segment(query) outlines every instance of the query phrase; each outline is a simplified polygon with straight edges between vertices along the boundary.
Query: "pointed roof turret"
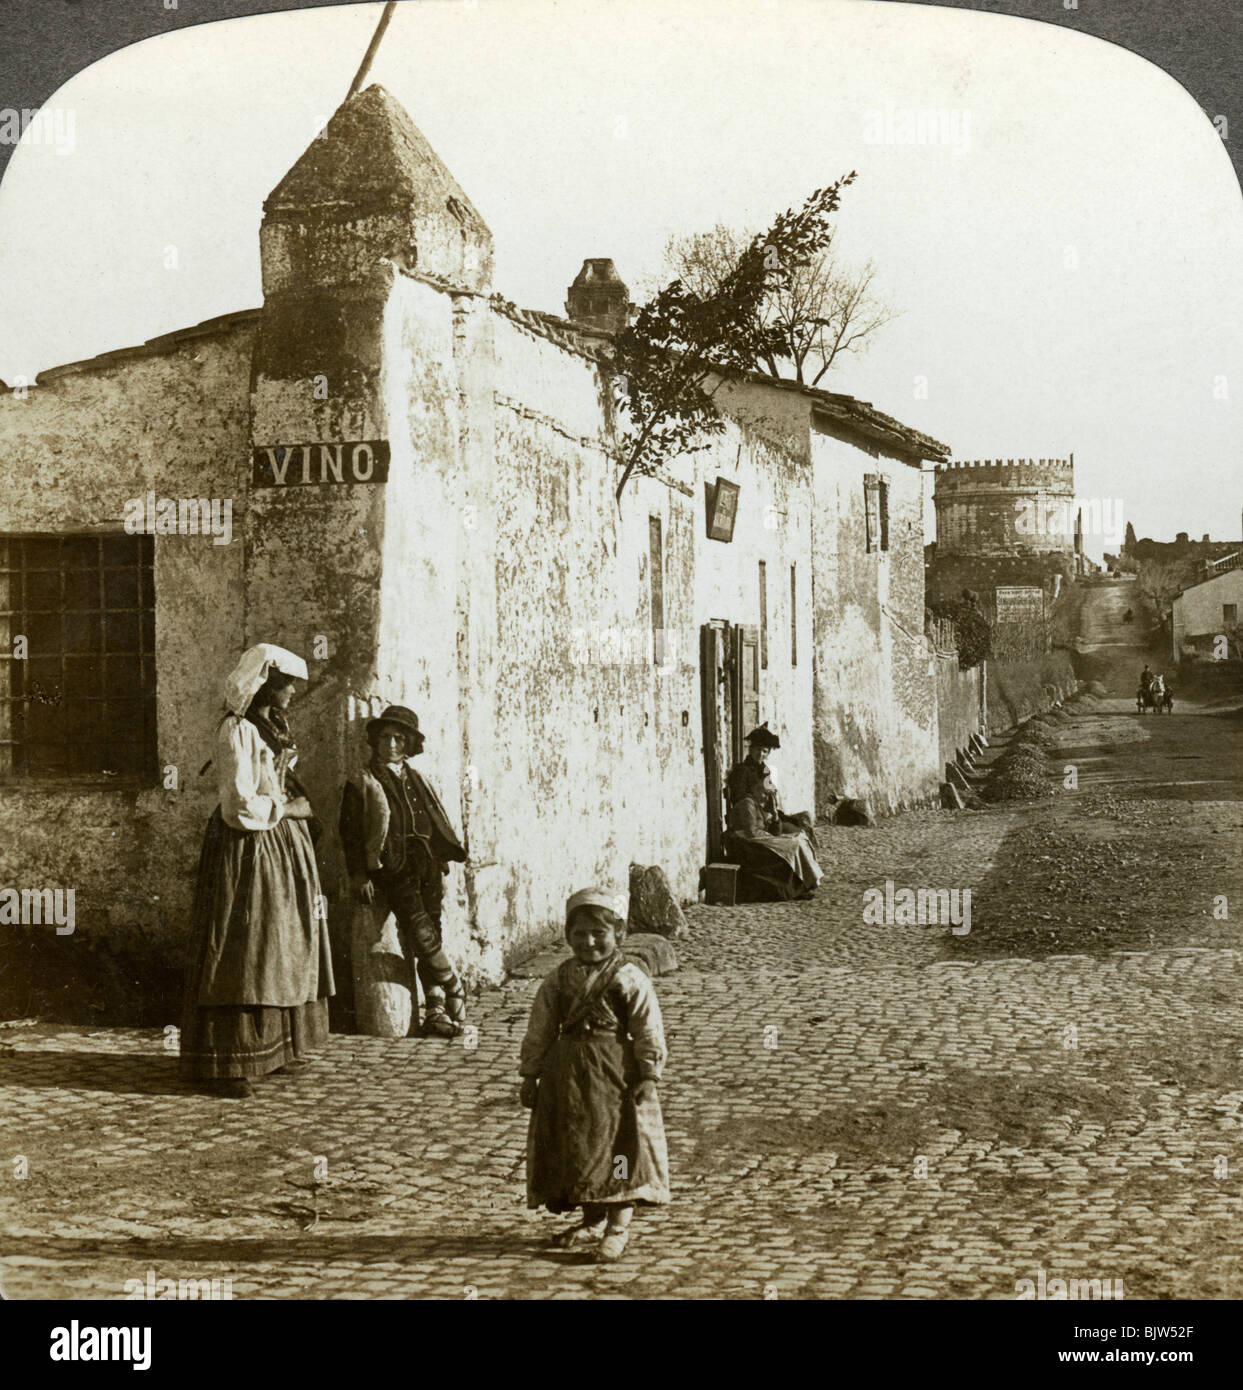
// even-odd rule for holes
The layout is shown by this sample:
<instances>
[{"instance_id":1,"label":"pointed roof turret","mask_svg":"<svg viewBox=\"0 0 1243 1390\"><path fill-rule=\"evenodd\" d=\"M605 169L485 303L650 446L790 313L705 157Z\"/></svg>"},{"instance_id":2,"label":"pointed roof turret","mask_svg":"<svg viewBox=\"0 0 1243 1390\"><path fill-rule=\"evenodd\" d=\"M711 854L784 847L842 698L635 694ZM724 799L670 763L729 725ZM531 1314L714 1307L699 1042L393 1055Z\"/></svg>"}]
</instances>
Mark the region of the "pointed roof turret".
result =
<instances>
[{"instance_id":1,"label":"pointed roof turret","mask_svg":"<svg viewBox=\"0 0 1243 1390\"><path fill-rule=\"evenodd\" d=\"M375 83L345 102L264 202L264 227L273 230L295 224L312 229L371 222L358 228L359 236L375 237L375 251L430 276L482 290L491 280L492 234L470 200L400 104L382 87Z\"/></svg>"}]
</instances>

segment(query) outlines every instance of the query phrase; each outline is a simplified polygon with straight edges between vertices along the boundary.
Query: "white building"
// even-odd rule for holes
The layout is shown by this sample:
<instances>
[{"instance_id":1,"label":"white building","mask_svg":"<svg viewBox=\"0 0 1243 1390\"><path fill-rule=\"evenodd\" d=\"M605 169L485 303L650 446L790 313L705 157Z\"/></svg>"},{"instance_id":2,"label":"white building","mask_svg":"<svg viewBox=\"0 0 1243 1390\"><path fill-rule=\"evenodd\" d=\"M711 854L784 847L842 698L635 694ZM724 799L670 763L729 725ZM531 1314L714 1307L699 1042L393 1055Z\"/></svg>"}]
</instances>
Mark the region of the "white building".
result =
<instances>
[{"instance_id":1,"label":"white building","mask_svg":"<svg viewBox=\"0 0 1243 1390\"><path fill-rule=\"evenodd\" d=\"M1243 552L1217 563L1223 567L1220 572L1186 589L1175 598L1173 606L1173 655L1177 662L1238 657L1240 650L1239 612L1243 605ZM1226 563L1232 563L1233 567L1225 568Z\"/></svg>"}]
</instances>

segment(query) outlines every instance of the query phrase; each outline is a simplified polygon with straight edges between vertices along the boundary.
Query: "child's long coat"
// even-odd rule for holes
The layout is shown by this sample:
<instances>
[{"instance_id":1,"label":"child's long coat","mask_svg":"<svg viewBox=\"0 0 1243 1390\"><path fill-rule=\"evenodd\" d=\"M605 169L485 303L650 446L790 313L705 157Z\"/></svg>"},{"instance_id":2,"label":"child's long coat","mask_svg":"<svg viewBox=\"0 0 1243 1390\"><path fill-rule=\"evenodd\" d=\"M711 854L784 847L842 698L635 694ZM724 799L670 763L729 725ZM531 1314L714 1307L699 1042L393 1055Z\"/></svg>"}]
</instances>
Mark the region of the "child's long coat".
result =
<instances>
[{"instance_id":1,"label":"child's long coat","mask_svg":"<svg viewBox=\"0 0 1243 1390\"><path fill-rule=\"evenodd\" d=\"M641 1078L659 1080L667 1054L658 1000L647 974L619 954L594 968L571 958L544 980L534 1002L528 1030L522 1046L520 1069L524 1076L539 1076L540 1085L528 1132L527 1163L528 1207L564 1212L589 1203L666 1203L670 1200L666 1141L658 1098L636 1103L631 1090Z\"/></svg>"}]
</instances>

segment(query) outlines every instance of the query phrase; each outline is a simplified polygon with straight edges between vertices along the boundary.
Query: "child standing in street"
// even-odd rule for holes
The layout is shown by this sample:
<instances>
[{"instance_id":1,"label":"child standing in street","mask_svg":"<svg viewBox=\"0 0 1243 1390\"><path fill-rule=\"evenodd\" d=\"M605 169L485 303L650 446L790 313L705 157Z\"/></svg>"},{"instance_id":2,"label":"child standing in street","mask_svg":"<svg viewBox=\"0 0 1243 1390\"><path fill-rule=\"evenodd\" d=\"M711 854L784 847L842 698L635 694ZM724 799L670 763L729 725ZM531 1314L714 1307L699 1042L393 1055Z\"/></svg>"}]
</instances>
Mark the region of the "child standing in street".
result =
<instances>
[{"instance_id":1,"label":"child standing in street","mask_svg":"<svg viewBox=\"0 0 1243 1390\"><path fill-rule=\"evenodd\" d=\"M620 950L626 923L613 912L613 897L601 887L575 892L566 905L566 936L575 955L544 980L536 996L520 1055L521 1103L532 1110L527 1143L528 1208L545 1207L558 1214L582 1208L582 1221L554 1238L561 1249L598 1243L596 1260L613 1262L624 1252L635 1204L665 1205L670 1201L666 1142L657 1087L667 1055L659 1006L650 978Z\"/></svg>"}]
</instances>

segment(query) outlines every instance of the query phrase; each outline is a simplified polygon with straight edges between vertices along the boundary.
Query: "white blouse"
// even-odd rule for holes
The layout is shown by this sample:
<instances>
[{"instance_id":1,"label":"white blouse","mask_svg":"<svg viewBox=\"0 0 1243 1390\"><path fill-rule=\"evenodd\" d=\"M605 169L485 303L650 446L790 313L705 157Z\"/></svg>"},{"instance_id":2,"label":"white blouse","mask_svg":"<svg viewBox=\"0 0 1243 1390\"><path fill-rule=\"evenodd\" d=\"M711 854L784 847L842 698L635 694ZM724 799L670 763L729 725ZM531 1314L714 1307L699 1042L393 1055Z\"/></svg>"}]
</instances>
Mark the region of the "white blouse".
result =
<instances>
[{"instance_id":1,"label":"white blouse","mask_svg":"<svg viewBox=\"0 0 1243 1390\"><path fill-rule=\"evenodd\" d=\"M275 828L284 814L286 801L277 772L276 757L253 723L235 715L230 715L222 721L217 733L215 758L222 816L227 824L238 830L259 831Z\"/></svg>"}]
</instances>

